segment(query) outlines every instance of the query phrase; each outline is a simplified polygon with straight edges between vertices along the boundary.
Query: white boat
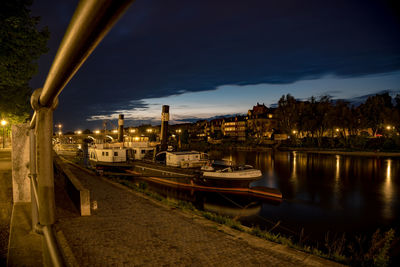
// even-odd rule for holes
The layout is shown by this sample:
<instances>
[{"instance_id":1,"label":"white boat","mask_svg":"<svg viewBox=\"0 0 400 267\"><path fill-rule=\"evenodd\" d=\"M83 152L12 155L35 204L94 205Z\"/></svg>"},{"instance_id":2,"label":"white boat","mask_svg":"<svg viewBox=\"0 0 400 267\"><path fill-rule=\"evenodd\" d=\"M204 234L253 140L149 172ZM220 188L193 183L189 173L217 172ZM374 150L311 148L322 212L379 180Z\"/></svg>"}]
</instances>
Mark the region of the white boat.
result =
<instances>
[{"instance_id":1,"label":"white boat","mask_svg":"<svg viewBox=\"0 0 400 267\"><path fill-rule=\"evenodd\" d=\"M236 167L231 166L218 170L214 170L216 169L211 166L206 166L202 168L204 178L205 177L209 177L232 179L236 178L241 179L252 179L259 178L263 175L262 174L260 170L256 169L249 165L245 165Z\"/></svg>"},{"instance_id":2,"label":"white boat","mask_svg":"<svg viewBox=\"0 0 400 267\"><path fill-rule=\"evenodd\" d=\"M124 167L125 165L130 166L127 164L128 160L128 149L123 147L116 143L111 144L105 143L103 144L95 144L88 148L89 160L90 164L95 167L101 166L106 167Z\"/></svg>"},{"instance_id":3,"label":"white boat","mask_svg":"<svg viewBox=\"0 0 400 267\"><path fill-rule=\"evenodd\" d=\"M155 156L157 157L164 154L165 154L165 165L167 166L183 168L183 169L200 167L204 165L208 162L207 155L206 153L202 153L197 151L186 151L176 152L162 151Z\"/></svg>"},{"instance_id":4,"label":"white boat","mask_svg":"<svg viewBox=\"0 0 400 267\"><path fill-rule=\"evenodd\" d=\"M209 186L229 187L233 187L248 188L251 182L259 179L262 175L261 171L256 169L249 165L238 166L236 167L232 166L228 166L224 168L220 169L216 169L211 165L207 165L201 168L202 174L201 178L198 181L198 183Z\"/></svg>"}]
</instances>

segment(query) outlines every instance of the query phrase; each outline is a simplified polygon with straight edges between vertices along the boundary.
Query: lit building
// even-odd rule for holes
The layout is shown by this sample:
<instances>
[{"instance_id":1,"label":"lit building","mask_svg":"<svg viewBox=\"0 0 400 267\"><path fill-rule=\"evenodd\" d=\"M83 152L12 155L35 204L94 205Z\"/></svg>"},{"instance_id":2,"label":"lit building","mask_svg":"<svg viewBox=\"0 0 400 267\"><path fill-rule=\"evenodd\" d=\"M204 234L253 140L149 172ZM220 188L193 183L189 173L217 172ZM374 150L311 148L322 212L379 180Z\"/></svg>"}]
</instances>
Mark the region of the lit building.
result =
<instances>
[{"instance_id":1,"label":"lit building","mask_svg":"<svg viewBox=\"0 0 400 267\"><path fill-rule=\"evenodd\" d=\"M271 138L272 132L276 129L278 124L276 119L274 115L275 110L271 108L268 108L263 104L256 103L258 104L252 108L254 109L249 110L247 114L247 124L249 135L257 139Z\"/></svg>"},{"instance_id":2,"label":"lit building","mask_svg":"<svg viewBox=\"0 0 400 267\"><path fill-rule=\"evenodd\" d=\"M224 136L230 137L238 141L245 141L246 137L247 125L245 117L241 116L237 116L230 118L224 119L221 129Z\"/></svg>"}]
</instances>

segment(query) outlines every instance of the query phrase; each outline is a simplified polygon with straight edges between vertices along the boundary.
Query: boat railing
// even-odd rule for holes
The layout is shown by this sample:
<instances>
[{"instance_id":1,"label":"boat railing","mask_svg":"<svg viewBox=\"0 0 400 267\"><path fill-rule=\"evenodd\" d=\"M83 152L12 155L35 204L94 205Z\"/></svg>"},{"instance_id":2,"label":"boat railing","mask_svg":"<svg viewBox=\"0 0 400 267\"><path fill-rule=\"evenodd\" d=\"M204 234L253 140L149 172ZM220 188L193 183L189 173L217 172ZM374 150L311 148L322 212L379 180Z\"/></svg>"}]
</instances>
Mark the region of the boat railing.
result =
<instances>
[{"instance_id":1,"label":"boat railing","mask_svg":"<svg viewBox=\"0 0 400 267\"><path fill-rule=\"evenodd\" d=\"M117 1L109 0L81 0L77 7L55 57L43 87L34 91L31 97L31 103L34 113L30 125L30 170L32 214L32 229L43 236L44 240L43 262L47 266L66 266L65 261L62 256L56 240L53 227L55 220L54 172L53 167L52 145L53 129L53 112L58 104L58 96L96 47L134 0Z\"/></svg>"}]
</instances>

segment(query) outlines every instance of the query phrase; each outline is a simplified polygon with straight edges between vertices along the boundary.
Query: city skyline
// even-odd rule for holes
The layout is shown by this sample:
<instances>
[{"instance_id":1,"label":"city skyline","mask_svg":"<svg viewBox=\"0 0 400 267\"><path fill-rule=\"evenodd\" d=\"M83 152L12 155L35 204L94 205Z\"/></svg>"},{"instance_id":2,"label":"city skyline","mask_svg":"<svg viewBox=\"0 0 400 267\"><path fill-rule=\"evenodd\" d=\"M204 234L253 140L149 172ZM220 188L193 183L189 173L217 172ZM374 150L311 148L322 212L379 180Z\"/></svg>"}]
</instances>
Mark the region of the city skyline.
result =
<instances>
[{"instance_id":1,"label":"city skyline","mask_svg":"<svg viewBox=\"0 0 400 267\"><path fill-rule=\"evenodd\" d=\"M232 1L214 3L210 1L194 2L174 1L167 4L162 1L139 1L135 2L121 20L95 51L60 96L60 104L55 113L55 122L62 122L66 130L98 128L104 118L116 118L119 113L124 113L127 121L152 122L159 120L162 105L171 105L171 120L181 121L244 113L258 102L263 102L268 106L275 104L283 94L290 94L299 99L329 94L334 99L351 99L388 90L394 93L399 91L400 77L400 30L397 10L387 0L377 3L373 1L311 1L303 5L289 1L270 3L259 1L244 3ZM51 33L49 44L50 52L39 60L39 74L30 82L33 89L42 86L52 60L77 3L66 1L51 2L39 0L34 2L32 9L33 15L42 17L41 26L48 25Z\"/></svg>"}]
</instances>

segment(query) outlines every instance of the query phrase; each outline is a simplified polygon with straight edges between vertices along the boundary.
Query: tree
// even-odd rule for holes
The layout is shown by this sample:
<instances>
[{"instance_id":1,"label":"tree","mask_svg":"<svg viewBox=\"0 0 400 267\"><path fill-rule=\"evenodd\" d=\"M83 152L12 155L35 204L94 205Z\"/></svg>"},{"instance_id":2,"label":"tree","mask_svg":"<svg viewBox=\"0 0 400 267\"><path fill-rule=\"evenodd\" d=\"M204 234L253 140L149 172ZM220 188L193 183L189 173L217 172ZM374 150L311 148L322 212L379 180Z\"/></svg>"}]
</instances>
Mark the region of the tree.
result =
<instances>
[{"instance_id":1,"label":"tree","mask_svg":"<svg viewBox=\"0 0 400 267\"><path fill-rule=\"evenodd\" d=\"M297 128L298 117L297 102L295 98L289 94L285 95L287 96L283 95L278 102L277 114L279 126L282 131L288 134L291 134L293 130Z\"/></svg>"},{"instance_id":2,"label":"tree","mask_svg":"<svg viewBox=\"0 0 400 267\"><path fill-rule=\"evenodd\" d=\"M31 16L29 8L32 4L32 0L1 0L0 5L0 106L1 116L6 118L12 122L21 122L25 120L29 117L30 109L30 96L33 90L29 86L29 81L37 71L37 60L40 56L48 51L46 44L49 37L49 32L47 28L39 30L37 28L40 18Z\"/></svg>"},{"instance_id":3,"label":"tree","mask_svg":"<svg viewBox=\"0 0 400 267\"><path fill-rule=\"evenodd\" d=\"M392 103L392 99L388 93L378 94L377 95L368 97L368 98L364 104L360 105L360 109L362 116L363 126L371 129L375 137L379 129L383 127L385 123L390 123L390 114L393 107Z\"/></svg>"}]
</instances>

